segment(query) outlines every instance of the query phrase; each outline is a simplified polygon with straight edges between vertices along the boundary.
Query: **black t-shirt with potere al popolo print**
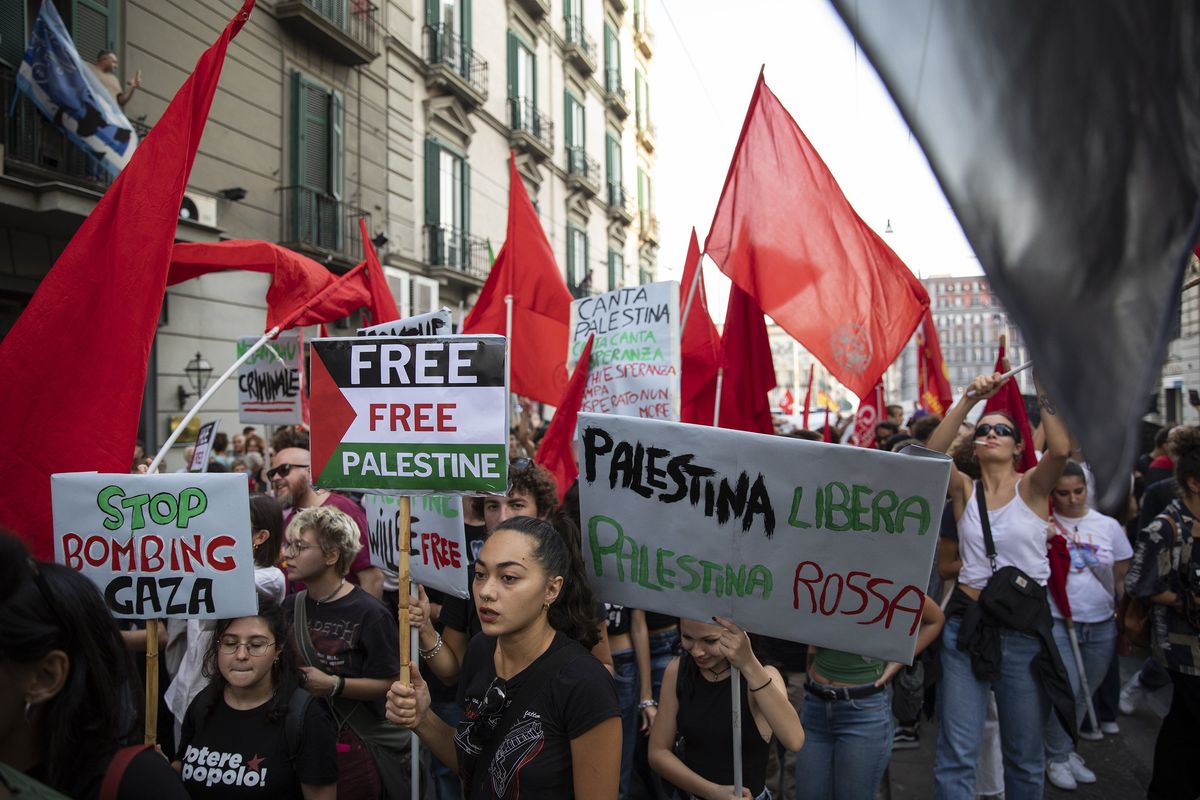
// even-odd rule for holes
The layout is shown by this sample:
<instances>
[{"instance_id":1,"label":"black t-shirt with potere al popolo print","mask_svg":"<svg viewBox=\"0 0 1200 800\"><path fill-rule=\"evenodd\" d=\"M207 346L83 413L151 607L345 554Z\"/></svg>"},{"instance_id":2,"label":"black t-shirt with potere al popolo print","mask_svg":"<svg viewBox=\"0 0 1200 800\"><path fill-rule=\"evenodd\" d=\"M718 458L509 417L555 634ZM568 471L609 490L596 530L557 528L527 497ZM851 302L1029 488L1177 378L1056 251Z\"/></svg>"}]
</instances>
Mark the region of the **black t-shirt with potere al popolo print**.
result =
<instances>
[{"instance_id":1,"label":"black t-shirt with potere al popolo print","mask_svg":"<svg viewBox=\"0 0 1200 800\"><path fill-rule=\"evenodd\" d=\"M549 649L522 672L505 681L505 694L527 708L506 732L495 732L504 736L488 768L475 763L490 739L487 710L498 712L491 715L493 726L502 711L489 696L489 688L496 677L494 663L496 640L480 633L471 640L464 660L459 687L459 703L466 711L454 739L465 790L471 792L476 768L490 770L481 795L470 800L517 800L521 798L574 798L571 741L607 719L620 716L615 686L609 672L586 650L563 665L555 676L546 679L548 685L521 688L526 678L536 671L536 665L555 651L574 643L563 634L557 633ZM527 706L525 691L535 692Z\"/></svg>"}]
</instances>

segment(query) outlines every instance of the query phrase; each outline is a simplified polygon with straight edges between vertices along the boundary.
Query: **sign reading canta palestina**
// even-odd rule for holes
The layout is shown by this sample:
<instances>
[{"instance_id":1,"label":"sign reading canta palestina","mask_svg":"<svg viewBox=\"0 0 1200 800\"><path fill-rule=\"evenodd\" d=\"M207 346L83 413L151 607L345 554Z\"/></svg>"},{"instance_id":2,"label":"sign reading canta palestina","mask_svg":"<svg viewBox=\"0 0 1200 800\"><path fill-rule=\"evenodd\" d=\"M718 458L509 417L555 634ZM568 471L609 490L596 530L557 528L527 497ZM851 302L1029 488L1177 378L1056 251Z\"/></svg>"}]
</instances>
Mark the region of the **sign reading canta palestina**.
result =
<instances>
[{"instance_id":1,"label":"sign reading canta palestina","mask_svg":"<svg viewBox=\"0 0 1200 800\"><path fill-rule=\"evenodd\" d=\"M941 454L907 455L663 421L581 413L578 424L583 552L594 589L602 601L693 619L731 618L751 632L904 663L912 662L950 471L949 460Z\"/></svg>"},{"instance_id":2,"label":"sign reading canta palestina","mask_svg":"<svg viewBox=\"0 0 1200 800\"><path fill-rule=\"evenodd\" d=\"M508 428L504 337L482 335L468 336L330 338L313 340L311 366L311 448L313 481L320 487L404 494L506 492Z\"/></svg>"}]
</instances>

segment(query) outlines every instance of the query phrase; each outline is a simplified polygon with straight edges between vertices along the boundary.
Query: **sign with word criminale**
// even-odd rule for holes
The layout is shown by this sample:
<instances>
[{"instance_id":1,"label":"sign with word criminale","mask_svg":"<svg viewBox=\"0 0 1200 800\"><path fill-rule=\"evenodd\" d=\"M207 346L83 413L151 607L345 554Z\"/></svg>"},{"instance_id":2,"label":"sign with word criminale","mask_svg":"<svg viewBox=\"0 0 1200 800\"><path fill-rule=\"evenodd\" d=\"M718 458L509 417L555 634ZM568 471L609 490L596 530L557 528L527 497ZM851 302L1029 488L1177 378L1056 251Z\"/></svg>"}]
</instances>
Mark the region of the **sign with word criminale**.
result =
<instances>
[{"instance_id":1,"label":"sign with word criminale","mask_svg":"<svg viewBox=\"0 0 1200 800\"><path fill-rule=\"evenodd\" d=\"M313 482L321 487L401 494L503 492L507 491L507 397L503 336L480 336L326 338L313 340L311 365L311 446Z\"/></svg>"},{"instance_id":2,"label":"sign with word criminale","mask_svg":"<svg viewBox=\"0 0 1200 800\"><path fill-rule=\"evenodd\" d=\"M302 422L301 396L302 392L301 372L302 352L298 333L286 331L257 351L238 368L238 407L239 421L243 423L265 423L277 425L298 424ZM237 338L237 354L239 358L259 340L259 336L246 336Z\"/></svg>"},{"instance_id":3,"label":"sign with word criminale","mask_svg":"<svg viewBox=\"0 0 1200 800\"><path fill-rule=\"evenodd\" d=\"M731 618L751 632L904 663L912 660L950 472L949 460L940 454L923 457L677 423L581 413L579 423L583 552L596 595L606 602L700 620L716 615Z\"/></svg>"}]
</instances>

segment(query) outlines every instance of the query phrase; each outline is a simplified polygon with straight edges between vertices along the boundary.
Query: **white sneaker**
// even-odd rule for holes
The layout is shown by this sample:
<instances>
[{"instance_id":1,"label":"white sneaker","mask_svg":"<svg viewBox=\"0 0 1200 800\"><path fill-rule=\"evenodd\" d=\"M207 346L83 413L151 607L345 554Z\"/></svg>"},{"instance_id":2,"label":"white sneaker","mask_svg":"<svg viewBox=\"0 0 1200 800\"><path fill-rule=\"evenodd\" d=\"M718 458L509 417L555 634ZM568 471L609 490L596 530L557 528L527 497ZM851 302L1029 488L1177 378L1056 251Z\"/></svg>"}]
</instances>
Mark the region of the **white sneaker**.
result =
<instances>
[{"instance_id":1,"label":"white sneaker","mask_svg":"<svg viewBox=\"0 0 1200 800\"><path fill-rule=\"evenodd\" d=\"M1140 670L1121 688L1119 699L1119 709L1122 714L1131 715L1135 713L1145 697L1146 691L1140 682Z\"/></svg>"},{"instance_id":2,"label":"white sneaker","mask_svg":"<svg viewBox=\"0 0 1200 800\"><path fill-rule=\"evenodd\" d=\"M1078 730L1079 738L1090 741L1102 741L1104 737L1103 733L1101 731L1093 730L1082 730Z\"/></svg>"},{"instance_id":3,"label":"white sneaker","mask_svg":"<svg viewBox=\"0 0 1200 800\"><path fill-rule=\"evenodd\" d=\"M1072 752L1069 756L1067 761L1072 775L1076 782L1082 784L1090 784L1095 783L1097 779L1095 774L1090 769L1086 767L1082 758L1078 753Z\"/></svg>"},{"instance_id":4,"label":"white sneaker","mask_svg":"<svg viewBox=\"0 0 1200 800\"><path fill-rule=\"evenodd\" d=\"M1103 721L1100 726L1101 732L1106 735L1117 735L1121 732L1118 723L1114 721Z\"/></svg>"},{"instance_id":5,"label":"white sneaker","mask_svg":"<svg viewBox=\"0 0 1200 800\"><path fill-rule=\"evenodd\" d=\"M1071 767L1070 760L1059 762L1051 762L1047 764L1047 777L1052 785L1060 789L1067 790L1076 790L1078 786Z\"/></svg>"}]
</instances>

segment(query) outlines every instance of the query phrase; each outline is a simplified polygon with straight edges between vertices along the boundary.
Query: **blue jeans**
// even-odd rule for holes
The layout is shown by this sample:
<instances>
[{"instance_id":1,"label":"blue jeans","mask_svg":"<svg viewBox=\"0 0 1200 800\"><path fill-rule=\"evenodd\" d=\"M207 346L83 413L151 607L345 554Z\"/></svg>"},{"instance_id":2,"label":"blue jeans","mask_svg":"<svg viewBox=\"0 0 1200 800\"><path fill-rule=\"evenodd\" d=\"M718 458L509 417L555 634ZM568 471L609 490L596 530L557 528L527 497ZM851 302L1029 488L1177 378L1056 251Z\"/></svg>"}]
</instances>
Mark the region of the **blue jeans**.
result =
<instances>
[{"instance_id":1,"label":"blue jeans","mask_svg":"<svg viewBox=\"0 0 1200 800\"><path fill-rule=\"evenodd\" d=\"M679 635L677 627L649 634L652 695L655 700L659 700L663 678L666 669L672 659L679 651ZM632 770L637 775L630 788L635 800L644 800L648 798L665 798L667 794L658 775L649 768L647 754L647 736L636 735Z\"/></svg>"},{"instance_id":2,"label":"blue jeans","mask_svg":"<svg viewBox=\"0 0 1200 800\"><path fill-rule=\"evenodd\" d=\"M630 649L612 652L615 673L614 678L616 686L622 725L622 737L619 797L623 800L629 797L629 782L639 724L640 711L638 707L640 691L640 681L634 651Z\"/></svg>"},{"instance_id":3,"label":"blue jeans","mask_svg":"<svg viewBox=\"0 0 1200 800\"><path fill-rule=\"evenodd\" d=\"M1102 682L1109 667L1115 648L1117 634L1115 620L1108 620L1100 623L1084 623L1076 622L1074 626L1089 690L1096 690ZM1065 620L1055 619L1053 630L1054 639L1067 671L1075 698L1076 725L1086 717L1087 698L1082 689L1078 667L1074 656ZM1075 747L1055 714L1050 712L1045 725L1046 756L1049 763L1065 762Z\"/></svg>"},{"instance_id":4,"label":"blue jeans","mask_svg":"<svg viewBox=\"0 0 1200 800\"><path fill-rule=\"evenodd\" d=\"M885 690L862 698L825 701L810 692L806 693L801 715L805 738L804 746L796 755L796 800L873 800L891 757L893 729L890 691Z\"/></svg>"},{"instance_id":5,"label":"blue jeans","mask_svg":"<svg viewBox=\"0 0 1200 800\"><path fill-rule=\"evenodd\" d=\"M996 696L1004 767L1006 800L1042 800L1045 763L1043 734L1049 702L1030 665L1041 650L1041 642L1034 637L1008 630L1001 631L1001 674L998 680L989 683L976 678L972 670L970 654L957 649L961 615L947 619L943 632L941 659L943 674L938 691L938 738L934 772L934 800L975 800L975 775L987 706L987 693L990 688Z\"/></svg>"},{"instance_id":6,"label":"blue jeans","mask_svg":"<svg viewBox=\"0 0 1200 800\"><path fill-rule=\"evenodd\" d=\"M437 800L462 800L463 792L460 780L455 768L444 765L436 756L431 756L430 761L431 778L435 788ZM442 701L431 703L430 709L453 729L456 729L458 724L462 717L462 709L455 701Z\"/></svg>"}]
</instances>

